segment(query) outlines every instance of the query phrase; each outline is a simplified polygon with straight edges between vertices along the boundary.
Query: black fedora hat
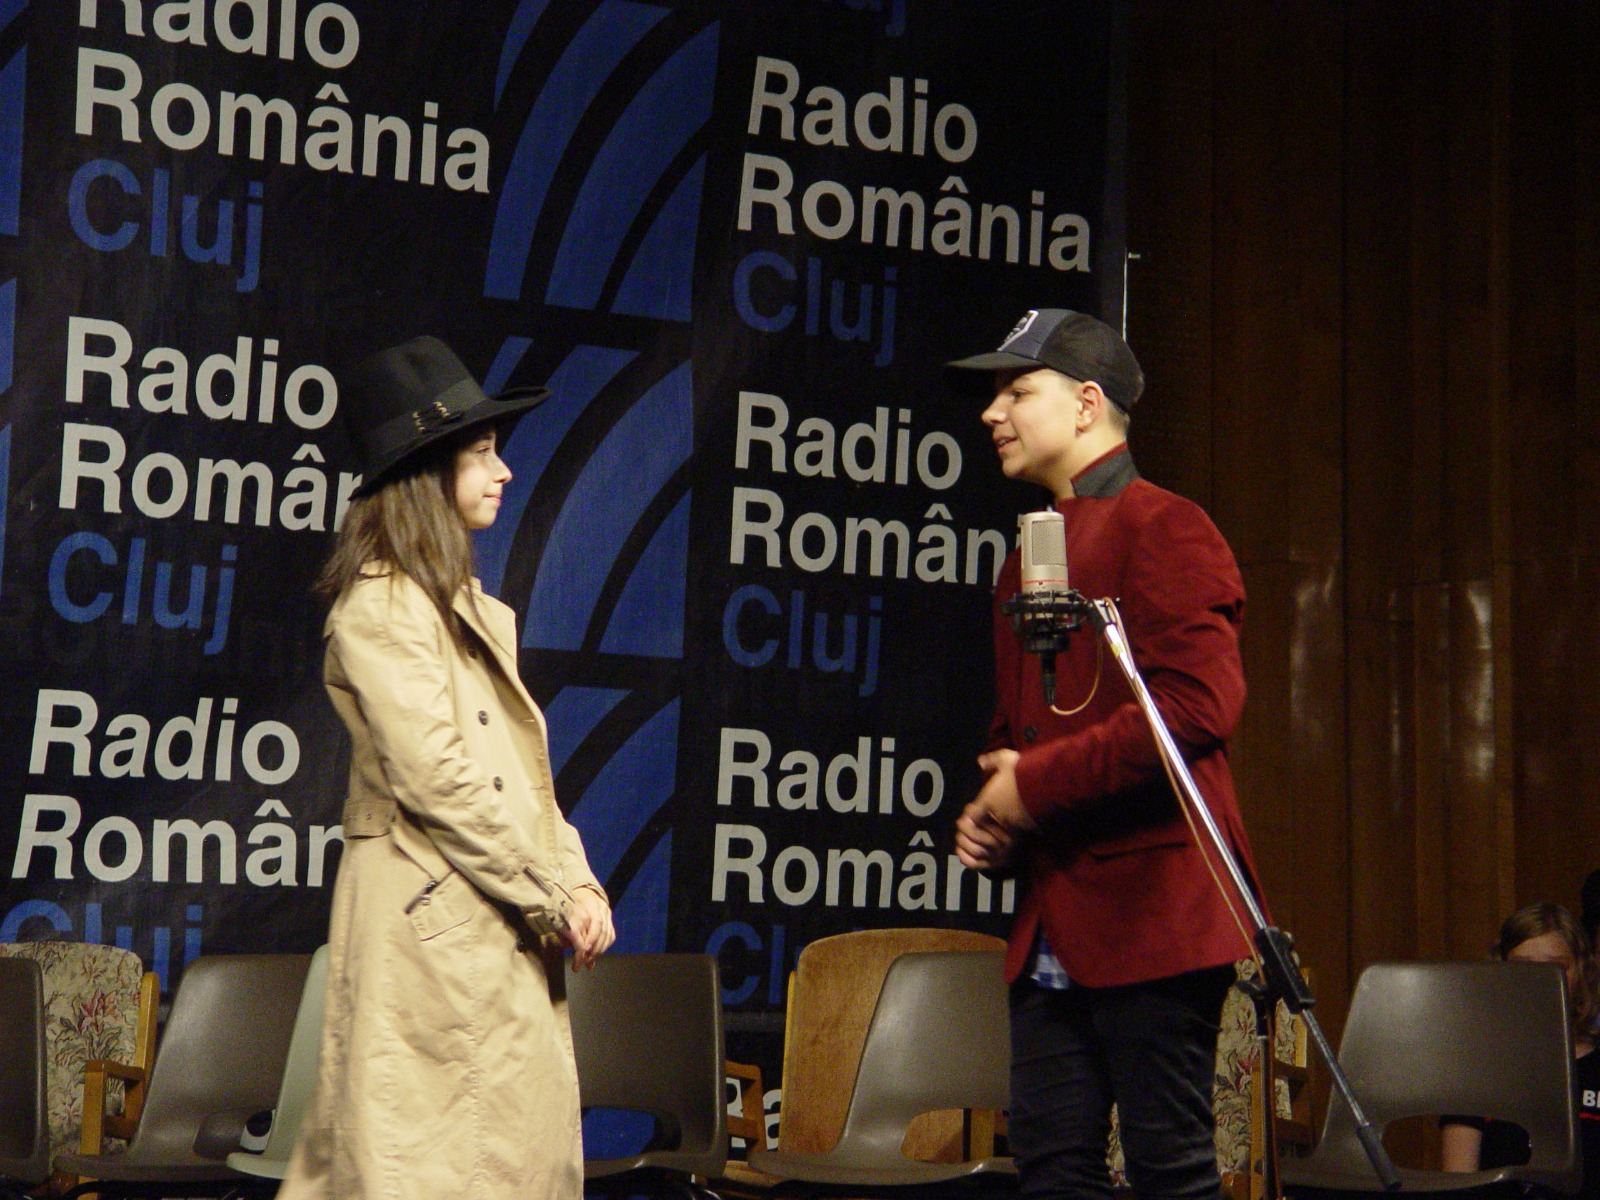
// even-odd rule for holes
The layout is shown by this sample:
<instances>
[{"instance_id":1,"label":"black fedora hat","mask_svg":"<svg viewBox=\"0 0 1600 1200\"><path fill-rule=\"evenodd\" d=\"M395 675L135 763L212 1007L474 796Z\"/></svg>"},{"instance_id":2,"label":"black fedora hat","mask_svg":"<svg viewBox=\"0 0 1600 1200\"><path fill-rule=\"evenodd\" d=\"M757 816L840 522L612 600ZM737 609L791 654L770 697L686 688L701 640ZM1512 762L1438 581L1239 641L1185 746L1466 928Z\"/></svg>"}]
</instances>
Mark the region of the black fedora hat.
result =
<instances>
[{"instance_id":1,"label":"black fedora hat","mask_svg":"<svg viewBox=\"0 0 1600 1200\"><path fill-rule=\"evenodd\" d=\"M379 352L346 371L340 381L340 411L346 428L359 452L364 480L353 496L369 495L427 449L483 425L497 425L503 443L520 416L547 398L550 391L541 387L520 387L488 397L455 353L438 338L423 335Z\"/></svg>"}]
</instances>

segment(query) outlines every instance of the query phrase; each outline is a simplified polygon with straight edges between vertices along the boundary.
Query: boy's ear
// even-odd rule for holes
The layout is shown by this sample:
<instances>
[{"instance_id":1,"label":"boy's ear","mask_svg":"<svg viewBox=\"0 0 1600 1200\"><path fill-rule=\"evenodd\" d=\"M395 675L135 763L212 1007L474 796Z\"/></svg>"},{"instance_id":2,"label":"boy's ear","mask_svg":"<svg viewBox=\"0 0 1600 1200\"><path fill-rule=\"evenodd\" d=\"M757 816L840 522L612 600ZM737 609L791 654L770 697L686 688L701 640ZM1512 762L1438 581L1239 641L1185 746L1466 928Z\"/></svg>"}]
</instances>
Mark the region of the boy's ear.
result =
<instances>
[{"instance_id":1,"label":"boy's ear","mask_svg":"<svg viewBox=\"0 0 1600 1200\"><path fill-rule=\"evenodd\" d=\"M1080 387L1080 397L1081 405L1079 423L1080 430L1086 430L1094 424L1103 411L1108 400L1098 384L1093 381L1085 381Z\"/></svg>"}]
</instances>

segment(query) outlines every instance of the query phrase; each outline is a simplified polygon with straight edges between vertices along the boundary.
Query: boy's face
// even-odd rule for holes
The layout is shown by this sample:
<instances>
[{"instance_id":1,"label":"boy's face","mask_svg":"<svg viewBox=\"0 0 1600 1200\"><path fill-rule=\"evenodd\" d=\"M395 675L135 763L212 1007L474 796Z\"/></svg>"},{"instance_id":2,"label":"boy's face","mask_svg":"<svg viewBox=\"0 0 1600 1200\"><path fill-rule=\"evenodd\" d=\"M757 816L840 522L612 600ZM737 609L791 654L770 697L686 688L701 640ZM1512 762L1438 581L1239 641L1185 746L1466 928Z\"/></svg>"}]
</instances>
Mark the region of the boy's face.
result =
<instances>
[{"instance_id":1,"label":"boy's face","mask_svg":"<svg viewBox=\"0 0 1600 1200\"><path fill-rule=\"evenodd\" d=\"M1060 484L1068 482L1081 466L1075 460L1083 409L1081 384L1048 367L996 372L994 398L981 417L990 429L1005 476L1043 485L1060 494Z\"/></svg>"}]
</instances>

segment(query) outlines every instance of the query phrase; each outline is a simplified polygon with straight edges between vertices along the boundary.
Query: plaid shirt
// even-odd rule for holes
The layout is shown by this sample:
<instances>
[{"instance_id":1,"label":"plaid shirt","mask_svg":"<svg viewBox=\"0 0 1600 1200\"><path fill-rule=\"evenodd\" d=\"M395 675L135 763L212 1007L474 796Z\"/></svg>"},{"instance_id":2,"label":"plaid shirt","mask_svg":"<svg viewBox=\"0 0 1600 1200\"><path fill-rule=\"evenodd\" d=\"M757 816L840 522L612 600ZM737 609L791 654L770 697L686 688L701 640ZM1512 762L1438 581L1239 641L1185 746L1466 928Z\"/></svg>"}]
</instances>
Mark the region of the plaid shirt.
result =
<instances>
[{"instance_id":1,"label":"plaid shirt","mask_svg":"<svg viewBox=\"0 0 1600 1200\"><path fill-rule=\"evenodd\" d=\"M1030 979L1041 988L1049 990L1066 990L1070 985L1071 981L1061 964L1051 950L1041 931L1036 944L1033 967L1029 975Z\"/></svg>"}]
</instances>

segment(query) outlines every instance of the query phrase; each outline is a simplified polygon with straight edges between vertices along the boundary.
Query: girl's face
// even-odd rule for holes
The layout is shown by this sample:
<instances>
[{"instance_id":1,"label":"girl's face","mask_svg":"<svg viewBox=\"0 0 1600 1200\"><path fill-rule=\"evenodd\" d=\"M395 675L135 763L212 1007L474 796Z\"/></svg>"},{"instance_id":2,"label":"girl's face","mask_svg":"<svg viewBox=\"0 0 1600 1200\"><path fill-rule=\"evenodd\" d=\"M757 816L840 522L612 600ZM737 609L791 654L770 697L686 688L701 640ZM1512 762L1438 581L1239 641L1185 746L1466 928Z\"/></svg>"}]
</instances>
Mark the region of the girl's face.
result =
<instances>
[{"instance_id":1,"label":"girl's face","mask_svg":"<svg viewBox=\"0 0 1600 1200\"><path fill-rule=\"evenodd\" d=\"M456 504L469 530L482 530L491 527L498 514L503 486L512 478L512 473L498 455L494 430L490 428L460 449L456 454L455 487Z\"/></svg>"},{"instance_id":2,"label":"girl's face","mask_svg":"<svg viewBox=\"0 0 1600 1200\"><path fill-rule=\"evenodd\" d=\"M1576 989L1578 982L1577 964L1571 950L1566 941L1558 932L1548 932L1531 937L1512 948L1506 956L1508 961L1555 964L1563 968L1567 976L1569 995Z\"/></svg>"}]
</instances>

